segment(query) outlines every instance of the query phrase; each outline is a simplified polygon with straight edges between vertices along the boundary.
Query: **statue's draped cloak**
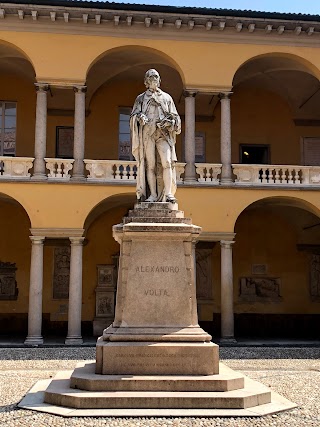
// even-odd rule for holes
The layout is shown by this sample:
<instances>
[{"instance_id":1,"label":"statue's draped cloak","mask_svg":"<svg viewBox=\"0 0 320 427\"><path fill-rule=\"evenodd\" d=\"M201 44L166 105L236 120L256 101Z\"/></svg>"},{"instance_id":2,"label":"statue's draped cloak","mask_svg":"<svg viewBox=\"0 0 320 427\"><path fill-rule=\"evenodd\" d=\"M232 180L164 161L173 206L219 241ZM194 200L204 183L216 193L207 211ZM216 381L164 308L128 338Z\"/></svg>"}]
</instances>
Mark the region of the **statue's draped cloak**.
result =
<instances>
[{"instance_id":1,"label":"statue's draped cloak","mask_svg":"<svg viewBox=\"0 0 320 427\"><path fill-rule=\"evenodd\" d=\"M140 114L147 114L146 105L144 107L144 100L145 96L151 96L151 95L148 91L141 94L136 98L131 114L130 121L132 153L137 163L137 184L136 191L138 200L142 199L146 199L147 195L146 181L145 170L146 172L145 161L145 147L146 141L143 140L143 126L141 126L138 119ZM174 164L177 160L175 148L176 140L176 135L181 133L181 121L172 98L170 95L158 89L152 94L152 97L158 105L162 116L172 118L176 121L172 128L166 128L162 130L163 135L167 141L171 149L171 159L173 167L173 178L172 193L174 196L176 189L176 174ZM156 171L158 191L158 198L160 202L163 196L162 164L156 149Z\"/></svg>"}]
</instances>

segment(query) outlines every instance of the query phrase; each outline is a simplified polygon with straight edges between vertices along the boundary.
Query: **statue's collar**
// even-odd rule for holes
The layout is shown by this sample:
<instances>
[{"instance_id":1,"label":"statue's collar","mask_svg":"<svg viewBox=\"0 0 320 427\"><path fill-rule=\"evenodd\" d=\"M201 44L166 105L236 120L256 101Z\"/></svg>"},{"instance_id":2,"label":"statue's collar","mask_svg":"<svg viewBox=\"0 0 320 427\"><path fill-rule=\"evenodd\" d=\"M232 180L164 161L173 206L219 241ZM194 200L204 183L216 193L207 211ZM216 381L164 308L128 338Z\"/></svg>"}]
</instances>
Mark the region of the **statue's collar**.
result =
<instances>
[{"instance_id":1,"label":"statue's collar","mask_svg":"<svg viewBox=\"0 0 320 427\"><path fill-rule=\"evenodd\" d=\"M160 96L162 92L159 88L155 91L151 91L150 89L147 89L146 94L147 96L151 97L155 95L159 96L159 94Z\"/></svg>"}]
</instances>

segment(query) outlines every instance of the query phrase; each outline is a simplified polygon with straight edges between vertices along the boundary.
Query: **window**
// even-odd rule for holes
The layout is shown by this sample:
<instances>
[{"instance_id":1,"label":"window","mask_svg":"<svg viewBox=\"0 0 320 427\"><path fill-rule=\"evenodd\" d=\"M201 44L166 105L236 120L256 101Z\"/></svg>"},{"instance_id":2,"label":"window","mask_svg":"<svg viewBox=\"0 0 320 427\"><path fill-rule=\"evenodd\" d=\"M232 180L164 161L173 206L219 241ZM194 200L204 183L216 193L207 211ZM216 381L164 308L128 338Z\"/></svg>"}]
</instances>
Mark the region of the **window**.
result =
<instances>
[{"instance_id":1,"label":"window","mask_svg":"<svg viewBox=\"0 0 320 427\"><path fill-rule=\"evenodd\" d=\"M133 160L131 149L130 125L130 118L131 108L120 108L119 111L119 160Z\"/></svg>"},{"instance_id":2,"label":"window","mask_svg":"<svg viewBox=\"0 0 320 427\"><path fill-rule=\"evenodd\" d=\"M16 103L10 102L0 101L0 118L1 122L0 147L0 156L15 156L16 148Z\"/></svg>"},{"instance_id":3,"label":"window","mask_svg":"<svg viewBox=\"0 0 320 427\"><path fill-rule=\"evenodd\" d=\"M270 151L268 145L250 144L240 144L240 163L245 164L270 164Z\"/></svg>"},{"instance_id":4,"label":"window","mask_svg":"<svg viewBox=\"0 0 320 427\"><path fill-rule=\"evenodd\" d=\"M319 166L320 164L320 138L318 137L306 137L302 139L302 165L315 166Z\"/></svg>"}]
</instances>

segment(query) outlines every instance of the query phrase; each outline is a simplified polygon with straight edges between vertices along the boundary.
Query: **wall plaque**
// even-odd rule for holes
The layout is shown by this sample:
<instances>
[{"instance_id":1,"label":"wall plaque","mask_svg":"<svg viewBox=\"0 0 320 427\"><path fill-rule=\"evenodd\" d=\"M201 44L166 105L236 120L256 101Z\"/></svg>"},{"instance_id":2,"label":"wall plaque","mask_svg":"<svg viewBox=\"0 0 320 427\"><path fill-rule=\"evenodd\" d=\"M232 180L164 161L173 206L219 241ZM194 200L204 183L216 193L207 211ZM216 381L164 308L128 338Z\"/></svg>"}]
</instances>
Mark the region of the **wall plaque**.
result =
<instances>
[{"instance_id":1,"label":"wall plaque","mask_svg":"<svg viewBox=\"0 0 320 427\"><path fill-rule=\"evenodd\" d=\"M252 274L255 275L263 275L267 274L267 265L265 264L252 264Z\"/></svg>"},{"instance_id":2,"label":"wall plaque","mask_svg":"<svg viewBox=\"0 0 320 427\"><path fill-rule=\"evenodd\" d=\"M53 299L69 299L69 290L70 268L70 259L71 251L70 247L55 247L54 250L54 263L53 286Z\"/></svg>"},{"instance_id":3,"label":"wall plaque","mask_svg":"<svg viewBox=\"0 0 320 427\"><path fill-rule=\"evenodd\" d=\"M18 290L16 280L16 272L17 268L15 263L5 262L0 262L0 300L16 300L18 296Z\"/></svg>"},{"instance_id":4,"label":"wall plaque","mask_svg":"<svg viewBox=\"0 0 320 427\"><path fill-rule=\"evenodd\" d=\"M274 302L281 301L280 290L280 278L265 277L261 278L253 277L241 277L240 280L240 301L266 302Z\"/></svg>"},{"instance_id":5,"label":"wall plaque","mask_svg":"<svg viewBox=\"0 0 320 427\"><path fill-rule=\"evenodd\" d=\"M104 329L112 323L114 318L115 304L116 278L116 265L110 265L97 265L97 286L95 290L96 296L96 304L95 317L93 321L93 332L94 336L101 335Z\"/></svg>"},{"instance_id":6,"label":"wall plaque","mask_svg":"<svg viewBox=\"0 0 320 427\"><path fill-rule=\"evenodd\" d=\"M97 270L98 278L97 283L98 281L98 286L113 286L114 284L114 269L115 269L114 265L97 265Z\"/></svg>"},{"instance_id":7,"label":"wall plaque","mask_svg":"<svg viewBox=\"0 0 320 427\"><path fill-rule=\"evenodd\" d=\"M313 253L311 256L310 269L310 289L311 299L314 300L320 300L320 255L318 254Z\"/></svg>"},{"instance_id":8,"label":"wall plaque","mask_svg":"<svg viewBox=\"0 0 320 427\"><path fill-rule=\"evenodd\" d=\"M196 248L196 289L197 299L212 299L212 248Z\"/></svg>"}]
</instances>

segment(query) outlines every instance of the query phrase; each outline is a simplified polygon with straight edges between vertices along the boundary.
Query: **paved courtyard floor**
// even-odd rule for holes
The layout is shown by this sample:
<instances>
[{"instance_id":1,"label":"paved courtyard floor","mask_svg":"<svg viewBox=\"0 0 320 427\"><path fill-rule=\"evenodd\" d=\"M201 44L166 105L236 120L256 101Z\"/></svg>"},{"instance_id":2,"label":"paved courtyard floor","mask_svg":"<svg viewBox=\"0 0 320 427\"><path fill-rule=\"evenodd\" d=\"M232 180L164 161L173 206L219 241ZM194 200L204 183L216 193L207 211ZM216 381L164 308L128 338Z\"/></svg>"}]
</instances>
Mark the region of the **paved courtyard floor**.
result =
<instances>
[{"instance_id":1,"label":"paved courtyard floor","mask_svg":"<svg viewBox=\"0 0 320 427\"><path fill-rule=\"evenodd\" d=\"M151 427L155 426L168 427L221 426L225 427L264 426L291 427L320 427L320 347L224 347L220 349L221 360L230 367L245 374L254 379L259 381L298 405L296 409L286 412L261 418L82 418L65 418L17 408L17 404L27 392L32 385L39 380L53 377L57 371L65 369L72 369L79 361L95 359L95 348L91 347L66 348L60 347L53 348L0 348L0 426L6 427L21 426L29 427L70 426L74 427L91 426L106 426L115 427L128 426Z\"/></svg>"}]
</instances>

